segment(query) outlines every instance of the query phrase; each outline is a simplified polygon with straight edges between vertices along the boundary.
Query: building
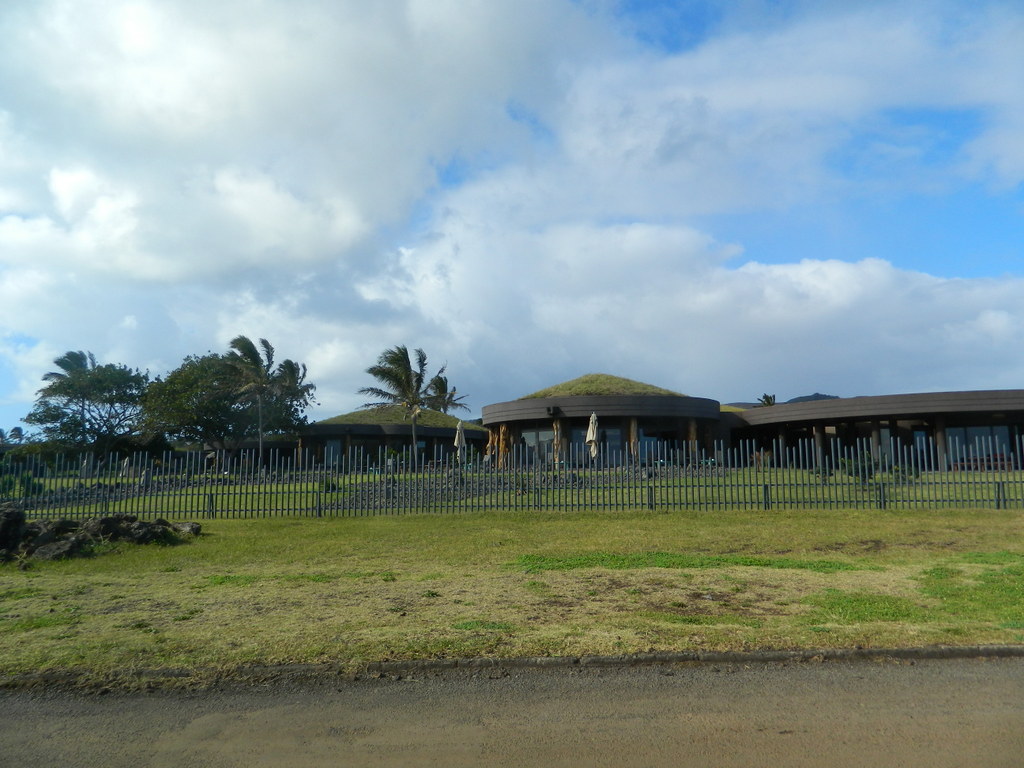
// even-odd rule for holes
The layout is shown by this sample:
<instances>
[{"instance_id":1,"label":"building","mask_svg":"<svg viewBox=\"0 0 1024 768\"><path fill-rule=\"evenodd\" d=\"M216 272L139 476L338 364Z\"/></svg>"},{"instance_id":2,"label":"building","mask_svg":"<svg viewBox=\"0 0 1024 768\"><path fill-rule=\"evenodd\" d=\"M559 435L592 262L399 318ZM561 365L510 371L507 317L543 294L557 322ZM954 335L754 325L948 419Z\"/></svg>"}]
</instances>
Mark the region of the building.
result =
<instances>
[{"instance_id":1,"label":"building","mask_svg":"<svg viewBox=\"0 0 1024 768\"><path fill-rule=\"evenodd\" d=\"M363 456L373 464L381 452L392 451L400 453L409 449L412 437L412 424L402 406L387 406L381 408L363 409L312 423L303 429L301 439L301 450L308 451L316 462L336 463L341 457ZM454 442L459 418L432 410L422 410L417 420L416 431L419 458L428 461L439 460L455 452ZM482 453L487 440L487 431L477 423L462 422L468 451Z\"/></svg>"},{"instance_id":2,"label":"building","mask_svg":"<svg viewBox=\"0 0 1024 768\"><path fill-rule=\"evenodd\" d=\"M948 465L951 455L957 456L969 448L977 456L1017 454L1024 434L1024 390L987 390L838 398L749 409L739 413L741 423L733 430L732 440L752 440L761 446L791 446L802 440L812 440L819 451L827 450L833 442L847 447L857 443L868 443L874 453L888 453L894 446L933 447L939 464Z\"/></svg>"},{"instance_id":3,"label":"building","mask_svg":"<svg viewBox=\"0 0 1024 768\"><path fill-rule=\"evenodd\" d=\"M721 407L718 401L686 395L628 379L602 374L588 374L577 379L533 393L517 400L485 406L482 410L482 423L490 432L488 449L500 456L519 451L528 459L542 462L559 461L574 451L580 452L585 442L591 414L597 414L599 423L599 443L611 452L640 456L652 444L680 447L690 442L711 448L720 431Z\"/></svg>"},{"instance_id":4,"label":"building","mask_svg":"<svg viewBox=\"0 0 1024 768\"><path fill-rule=\"evenodd\" d=\"M521 450L527 458L541 462L558 461L574 446L583 446L591 413L596 414L599 426L599 442L610 455L642 457L651 446L712 452L746 445L754 451L784 452L799 445L811 445L819 456L837 448L868 446L876 455L906 448L929 452L937 466L952 466L966 453L998 463L1002 457L1024 453L1024 389L928 393L826 399L745 409L729 407L709 398L692 397L627 379L601 374L590 374L515 400L483 407L482 422L489 431L488 450L501 456Z\"/></svg>"}]
</instances>

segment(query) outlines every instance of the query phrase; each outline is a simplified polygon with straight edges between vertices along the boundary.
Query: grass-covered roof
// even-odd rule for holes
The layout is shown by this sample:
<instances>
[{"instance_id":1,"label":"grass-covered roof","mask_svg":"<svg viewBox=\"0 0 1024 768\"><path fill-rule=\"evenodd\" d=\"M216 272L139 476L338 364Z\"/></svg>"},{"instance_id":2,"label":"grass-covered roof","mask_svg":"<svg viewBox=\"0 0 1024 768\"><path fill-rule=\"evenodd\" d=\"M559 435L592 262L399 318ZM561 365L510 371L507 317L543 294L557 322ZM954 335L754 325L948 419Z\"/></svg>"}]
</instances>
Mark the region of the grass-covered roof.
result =
<instances>
[{"instance_id":1,"label":"grass-covered roof","mask_svg":"<svg viewBox=\"0 0 1024 768\"><path fill-rule=\"evenodd\" d=\"M363 409L315 422L318 425L367 424L406 424L411 423L403 407L394 405L377 408ZM461 418L436 411L424 409L420 413L417 420L417 426L428 427L455 428ZM471 430L485 430L479 425L464 421L464 429Z\"/></svg>"},{"instance_id":2,"label":"grass-covered roof","mask_svg":"<svg viewBox=\"0 0 1024 768\"><path fill-rule=\"evenodd\" d=\"M525 396L519 399L579 396L655 395L686 397L680 393L625 378L604 374L585 374L578 378L549 387Z\"/></svg>"}]
</instances>

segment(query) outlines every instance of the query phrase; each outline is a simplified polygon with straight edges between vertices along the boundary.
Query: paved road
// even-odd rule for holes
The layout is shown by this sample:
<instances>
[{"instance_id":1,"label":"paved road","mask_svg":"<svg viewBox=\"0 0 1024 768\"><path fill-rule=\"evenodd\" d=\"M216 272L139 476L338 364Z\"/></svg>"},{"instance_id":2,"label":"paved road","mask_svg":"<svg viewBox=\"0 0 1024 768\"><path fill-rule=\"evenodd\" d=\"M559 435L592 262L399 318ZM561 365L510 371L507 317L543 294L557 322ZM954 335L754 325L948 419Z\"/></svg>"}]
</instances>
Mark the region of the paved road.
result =
<instances>
[{"instance_id":1,"label":"paved road","mask_svg":"<svg viewBox=\"0 0 1024 768\"><path fill-rule=\"evenodd\" d=\"M338 681L270 685L199 693L71 694L56 692L0 692L0 764L14 766L203 767L424 766L799 766L1024 767L1024 659L1007 660L825 663L652 667L628 669L577 669L455 672L396 680Z\"/></svg>"}]
</instances>

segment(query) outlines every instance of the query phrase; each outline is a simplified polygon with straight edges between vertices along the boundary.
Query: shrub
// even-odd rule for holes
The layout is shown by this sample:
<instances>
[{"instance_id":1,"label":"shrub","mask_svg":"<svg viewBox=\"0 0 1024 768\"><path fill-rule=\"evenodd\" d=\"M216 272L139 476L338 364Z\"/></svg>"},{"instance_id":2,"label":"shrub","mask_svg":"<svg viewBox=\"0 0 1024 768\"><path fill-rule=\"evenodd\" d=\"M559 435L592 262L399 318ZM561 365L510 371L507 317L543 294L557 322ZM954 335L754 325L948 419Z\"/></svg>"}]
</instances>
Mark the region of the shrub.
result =
<instances>
[{"instance_id":1,"label":"shrub","mask_svg":"<svg viewBox=\"0 0 1024 768\"><path fill-rule=\"evenodd\" d=\"M840 459L840 466L843 472L850 476L860 479L862 483L867 483L874 477L877 467L875 461L868 452L863 452L859 455L849 459L845 458Z\"/></svg>"}]
</instances>

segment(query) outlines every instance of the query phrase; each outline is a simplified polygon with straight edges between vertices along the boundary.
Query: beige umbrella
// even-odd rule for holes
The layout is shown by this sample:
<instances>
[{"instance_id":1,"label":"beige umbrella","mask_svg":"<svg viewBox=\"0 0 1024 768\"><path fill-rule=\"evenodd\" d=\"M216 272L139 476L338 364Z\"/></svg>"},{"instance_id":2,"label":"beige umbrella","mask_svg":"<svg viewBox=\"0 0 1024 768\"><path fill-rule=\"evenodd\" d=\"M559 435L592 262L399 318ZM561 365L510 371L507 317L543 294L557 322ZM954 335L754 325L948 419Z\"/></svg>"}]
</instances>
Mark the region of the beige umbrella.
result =
<instances>
[{"instance_id":1,"label":"beige umbrella","mask_svg":"<svg viewBox=\"0 0 1024 768\"><path fill-rule=\"evenodd\" d=\"M464 460L466 448L466 440L465 438L463 422L460 420L457 425L454 443L458 463L461 464Z\"/></svg>"},{"instance_id":2,"label":"beige umbrella","mask_svg":"<svg viewBox=\"0 0 1024 768\"><path fill-rule=\"evenodd\" d=\"M589 446L591 457L596 458L598 454L598 423L596 413L592 412L589 422L585 443Z\"/></svg>"}]
</instances>

